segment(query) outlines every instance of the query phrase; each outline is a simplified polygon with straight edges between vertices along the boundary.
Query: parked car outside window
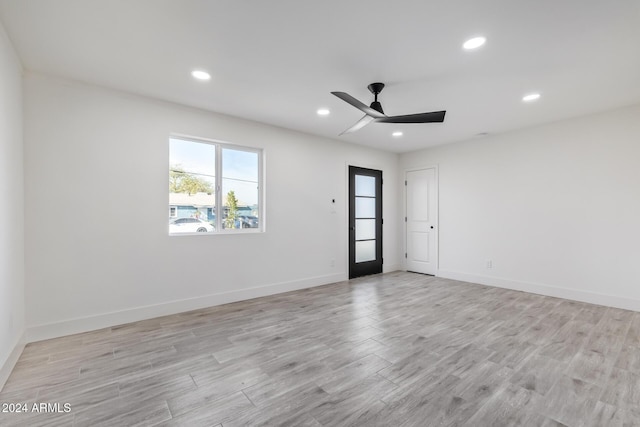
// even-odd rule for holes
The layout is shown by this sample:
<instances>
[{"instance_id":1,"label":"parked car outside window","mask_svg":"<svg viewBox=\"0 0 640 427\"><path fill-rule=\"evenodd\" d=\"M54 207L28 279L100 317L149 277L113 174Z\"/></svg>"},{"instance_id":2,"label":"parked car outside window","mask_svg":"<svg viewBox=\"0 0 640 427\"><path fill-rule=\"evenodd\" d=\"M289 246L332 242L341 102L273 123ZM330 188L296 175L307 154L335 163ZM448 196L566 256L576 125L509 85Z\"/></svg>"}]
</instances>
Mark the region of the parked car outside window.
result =
<instances>
[{"instance_id":1,"label":"parked car outside window","mask_svg":"<svg viewBox=\"0 0 640 427\"><path fill-rule=\"evenodd\" d=\"M179 218L169 221L169 233L172 234L184 233L205 232L210 232L214 231L214 227L209 223L203 220L196 218Z\"/></svg>"},{"instance_id":2,"label":"parked car outside window","mask_svg":"<svg viewBox=\"0 0 640 427\"><path fill-rule=\"evenodd\" d=\"M241 223L241 228L258 228L259 224L258 217L254 216L245 215L241 215L238 217Z\"/></svg>"}]
</instances>

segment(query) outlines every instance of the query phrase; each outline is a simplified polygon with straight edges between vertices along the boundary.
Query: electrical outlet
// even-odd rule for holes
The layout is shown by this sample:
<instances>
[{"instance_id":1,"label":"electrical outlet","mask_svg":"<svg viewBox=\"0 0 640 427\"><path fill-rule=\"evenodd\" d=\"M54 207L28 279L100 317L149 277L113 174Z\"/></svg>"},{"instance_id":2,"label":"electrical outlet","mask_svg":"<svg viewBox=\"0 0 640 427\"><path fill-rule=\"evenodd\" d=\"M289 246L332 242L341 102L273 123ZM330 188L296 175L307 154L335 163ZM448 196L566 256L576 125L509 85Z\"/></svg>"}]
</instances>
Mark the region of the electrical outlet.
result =
<instances>
[{"instance_id":1,"label":"electrical outlet","mask_svg":"<svg viewBox=\"0 0 640 427\"><path fill-rule=\"evenodd\" d=\"M493 261L489 260L486 263L486 268L488 269L492 269L492 262Z\"/></svg>"}]
</instances>

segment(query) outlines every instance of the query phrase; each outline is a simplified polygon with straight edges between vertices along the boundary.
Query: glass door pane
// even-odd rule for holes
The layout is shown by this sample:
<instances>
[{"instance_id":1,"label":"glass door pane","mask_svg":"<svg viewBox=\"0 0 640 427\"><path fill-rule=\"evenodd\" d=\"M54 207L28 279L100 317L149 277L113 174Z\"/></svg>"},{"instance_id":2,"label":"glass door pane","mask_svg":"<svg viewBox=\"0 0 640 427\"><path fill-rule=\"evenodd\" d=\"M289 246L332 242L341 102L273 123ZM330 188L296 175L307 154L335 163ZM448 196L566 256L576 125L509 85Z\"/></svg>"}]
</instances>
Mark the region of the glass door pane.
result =
<instances>
[{"instance_id":1,"label":"glass door pane","mask_svg":"<svg viewBox=\"0 0 640 427\"><path fill-rule=\"evenodd\" d=\"M375 240L376 236L375 229L375 219L356 219L356 227L355 231L356 237L356 241L369 240Z\"/></svg>"},{"instance_id":2,"label":"glass door pane","mask_svg":"<svg viewBox=\"0 0 640 427\"><path fill-rule=\"evenodd\" d=\"M355 211L356 218L375 218L375 202L376 202L375 198L356 197L355 204L356 213Z\"/></svg>"},{"instance_id":3,"label":"glass door pane","mask_svg":"<svg viewBox=\"0 0 640 427\"><path fill-rule=\"evenodd\" d=\"M375 197L375 178L370 176L356 175L355 180L355 196L362 196Z\"/></svg>"},{"instance_id":4,"label":"glass door pane","mask_svg":"<svg viewBox=\"0 0 640 427\"><path fill-rule=\"evenodd\" d=\"M356 244L355 250L356 256L355 254L356 260L355 258L356 263L371 261L375 260L376 256L375 251L375 241L371 240L372 241L357 241Z\"/></svg>"}]
</instances>

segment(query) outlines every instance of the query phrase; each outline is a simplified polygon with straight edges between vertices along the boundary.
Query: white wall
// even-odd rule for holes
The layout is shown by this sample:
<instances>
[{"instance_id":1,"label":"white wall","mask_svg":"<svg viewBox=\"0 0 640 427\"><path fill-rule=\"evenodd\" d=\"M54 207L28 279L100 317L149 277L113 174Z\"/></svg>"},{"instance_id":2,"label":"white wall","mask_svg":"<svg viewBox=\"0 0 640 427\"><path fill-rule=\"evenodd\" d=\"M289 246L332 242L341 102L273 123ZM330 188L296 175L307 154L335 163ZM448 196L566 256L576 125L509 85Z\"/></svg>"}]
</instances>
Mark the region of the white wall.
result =
<instances>
[{"instance_id":1,"label":"white wall","mask_svg":"<svg viewBox=\"0 0 640 427\"><path fill-rule=\"evenodd\" d=\"M22 339L25 322L24 271L24 236L23 217L24 211L22 109L22 66L1 24L0 25L0 244L0 389L1 389L22 349Z\"/></svg>"},{"instance_id":2,"label":"white wall","mask_svg":"<svg viewBox=\"0 0 640 427\"><path fill-rule=\"evenodd\" d=\"M564 297L590 302L640 310L640 105L506 134L488 137L401 155L400 174L408 168L439 164L440 254L440 276ZM487 269L487 260L492 260L493 268Z\"/></svg>"},{"instance_id":3,"label":"white wall","mask_svg":"<svg viewBox=\"0 0 640 427\"><path fill-rule=\"evenodd\" d=\"M397 224L397 155L233 118L91 86L30 73L25 76L25 128L27 319L29 341L256 296L332 282L347 278L347 164L382 168L385 180L384 209L386 224ZM171 132L265 148L266 166L266 208L267 232L259 234L168 237L167 232L168 202L168 139ZM384 232L384 254L386 271L398 268L399 235L391 225ZM337 214L330 213L330 199L337 199Z\"/></svg>"}]
</instances>

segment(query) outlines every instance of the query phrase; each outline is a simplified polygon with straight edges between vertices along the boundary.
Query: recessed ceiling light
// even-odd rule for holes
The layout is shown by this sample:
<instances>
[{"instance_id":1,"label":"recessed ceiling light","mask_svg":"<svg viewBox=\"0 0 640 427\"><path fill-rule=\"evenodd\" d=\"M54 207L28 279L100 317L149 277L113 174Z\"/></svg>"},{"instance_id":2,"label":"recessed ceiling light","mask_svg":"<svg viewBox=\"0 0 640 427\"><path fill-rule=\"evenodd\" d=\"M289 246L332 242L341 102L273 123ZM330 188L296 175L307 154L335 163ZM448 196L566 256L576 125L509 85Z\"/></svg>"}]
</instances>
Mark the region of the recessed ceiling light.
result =
<instances>
[{"instance_id":1,"label":"recessed ceiling light","mask_svg":"<svg viewBox=\"0 0 640 427\"><path fill-rule=\"evenodd\" d=\"M317 114L321 116L325 116L330 114L330 110L329 110L325 108L321 108L317 110Z\"/></svg>"},{"instance_id":2,"label":"recessed ceiling light","mask_svg":"<svg viewBox=\"0 0 640 427\"><path fill-rule=\"evenodd\" d=\"M195 70L191 73L193 77L199 80L208 80L211 78L210 74L204 71L200 70Z\"/></svg>"},{"instance_id":3,"label":"recessed ceiling light","mask_svg":"<svg viewBox=\"0 0 640 427\"><path fill-rule=\"evenodd\" d=\"M531 102L536 100L540 98L540 94L538 93L532 93L524 96L522 99L525 102Z\"/></svg>"},{"instance_id":4,"label":"recessed ceiling light","mask_svg":"<svg viewBox=\"0 0 640 427\"><path fill-rule=\"evenodd\" d=\"M470 50L478 48L485 44L487 38L483 37L476 37L466 41L463 45L463 49Z\"/></svg>"},{"instance_id":5,"label":"recessed ceiling light","mask_svg":"<svg viewBox=\"0 0 640 427\"><path fill-rule=\"evenodd\" d=\"M396 131L392 133L392 136L395 137L399 137L403 135L403 132L399 131Z\"/></svg>"}]
</instances>

